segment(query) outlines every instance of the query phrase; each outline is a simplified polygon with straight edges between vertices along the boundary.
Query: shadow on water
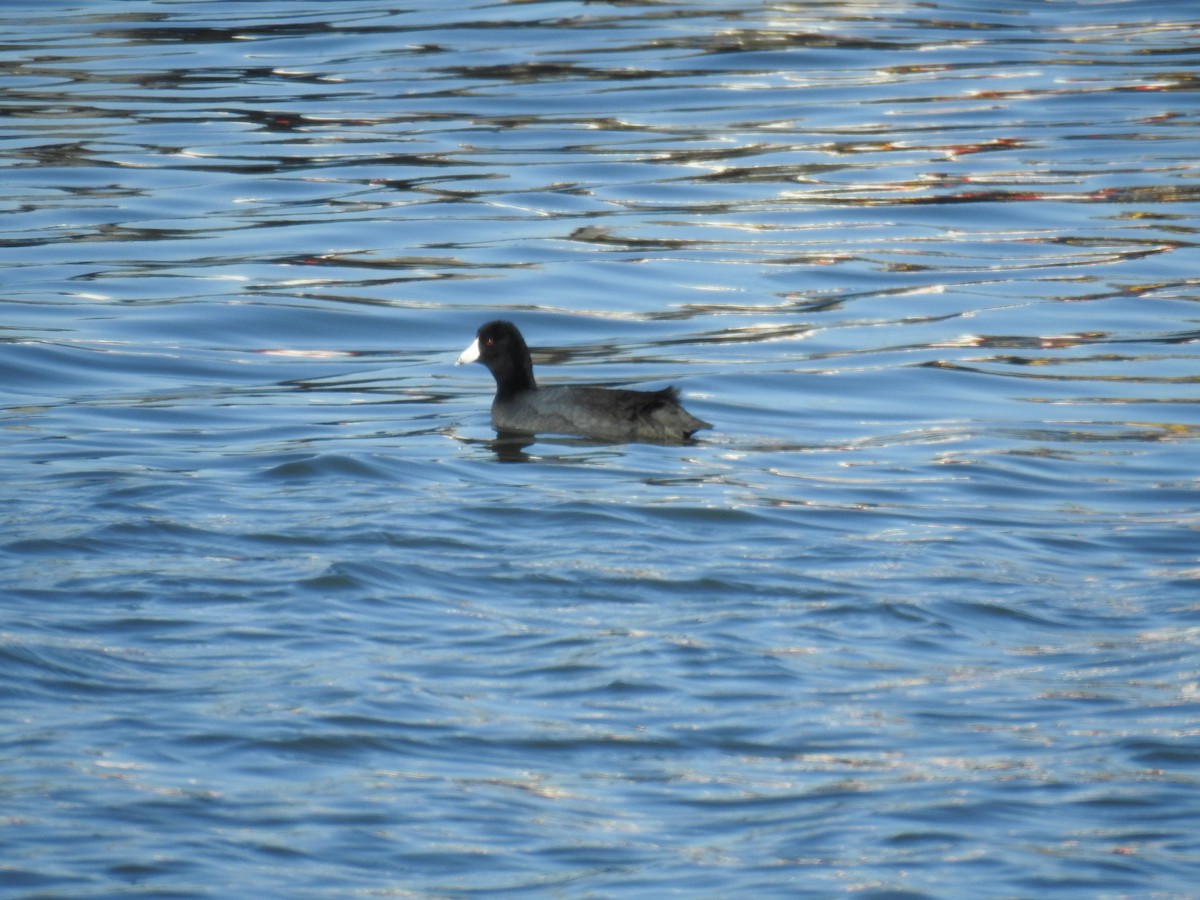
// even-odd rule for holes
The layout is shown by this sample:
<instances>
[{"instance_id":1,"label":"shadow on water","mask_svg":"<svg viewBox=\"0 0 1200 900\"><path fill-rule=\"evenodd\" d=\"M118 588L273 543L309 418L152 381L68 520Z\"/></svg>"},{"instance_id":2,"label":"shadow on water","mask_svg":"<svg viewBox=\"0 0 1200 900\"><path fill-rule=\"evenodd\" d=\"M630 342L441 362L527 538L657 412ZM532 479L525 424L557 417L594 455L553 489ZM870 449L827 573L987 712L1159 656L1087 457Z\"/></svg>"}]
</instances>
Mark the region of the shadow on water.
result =
<instances>
[{"instance_id":1,"label":"shadow on water","mask_svg":"<svg viewBox=\"0 0 1200 900\"><path fill-rule=\"evenodd\" d=\"M532 435L510 432L499 432L494 439L483 439L462 435L451 429L447 433L465 447L489 449L497 462L506 463L548 463L562 462L571 464L590 463L604 464L608 460L618 459L625 455L626 444L580 437L552 435ZM702 444L703 440L691 439L679 442L636 442L643 446L674 447L693 447ZM539 448L535 453L528 452L535 445Z\"/></svg>"}]
</instances>

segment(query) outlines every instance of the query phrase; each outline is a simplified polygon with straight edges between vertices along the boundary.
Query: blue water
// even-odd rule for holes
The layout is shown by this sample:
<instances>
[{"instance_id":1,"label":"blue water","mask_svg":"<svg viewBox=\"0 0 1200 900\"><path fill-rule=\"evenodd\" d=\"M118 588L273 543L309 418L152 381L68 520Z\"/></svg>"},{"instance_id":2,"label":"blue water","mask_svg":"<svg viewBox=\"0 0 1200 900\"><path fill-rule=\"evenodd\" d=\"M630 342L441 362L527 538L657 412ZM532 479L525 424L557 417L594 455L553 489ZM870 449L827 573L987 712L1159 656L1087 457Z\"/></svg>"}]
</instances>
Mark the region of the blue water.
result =
<instances>
[{"instance_id":1,"label":"blue water","mask_svg":"<svg viewBox=\"0 0 1200 900\"><path fill-rule=\"evenodd\" d=\"M407 8L363 2L51 2L0 9L0 262L0 895L16 897L845 896L880 898L1193 896L1200 879L1200 291L1199 18L1188 4L1014 0L1008 3L457 2ZM680 388L689 409L716 427L686 446L608 445L548 435L524 446L494 442L487 370L452 365L483 320L513 318L533 345L540 381Z\"/></svg>"}]
</instances>

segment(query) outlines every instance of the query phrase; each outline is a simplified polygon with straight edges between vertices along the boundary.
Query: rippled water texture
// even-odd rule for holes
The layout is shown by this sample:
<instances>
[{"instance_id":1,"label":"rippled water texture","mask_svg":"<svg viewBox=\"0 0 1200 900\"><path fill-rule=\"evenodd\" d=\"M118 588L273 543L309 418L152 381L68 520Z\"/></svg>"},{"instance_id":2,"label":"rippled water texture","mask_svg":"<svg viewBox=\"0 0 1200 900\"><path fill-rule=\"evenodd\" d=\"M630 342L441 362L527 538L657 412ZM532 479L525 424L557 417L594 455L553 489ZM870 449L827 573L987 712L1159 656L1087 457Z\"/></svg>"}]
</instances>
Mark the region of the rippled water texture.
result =
<instances>
[{"instance_id":1,"label":"rippled water texture","mask_svg":"<svg viewBox=\"0 0 1200 900\"><path fill-rule=\"evenodd\" d=\"M1191 896L1200 880L1200 509L1198 505L1200 20L1188 2L455 2L386 7L364 2L14 2L0 8L0 258L0 890L6 897L697 896L1016 897ZM544 381L680 388L690 409L716 427L686 446L606 445L549 436L523 445L493 441L488 372L452 364L481 322L501 315L520 324Z\"/></svg>"}]
</instances>

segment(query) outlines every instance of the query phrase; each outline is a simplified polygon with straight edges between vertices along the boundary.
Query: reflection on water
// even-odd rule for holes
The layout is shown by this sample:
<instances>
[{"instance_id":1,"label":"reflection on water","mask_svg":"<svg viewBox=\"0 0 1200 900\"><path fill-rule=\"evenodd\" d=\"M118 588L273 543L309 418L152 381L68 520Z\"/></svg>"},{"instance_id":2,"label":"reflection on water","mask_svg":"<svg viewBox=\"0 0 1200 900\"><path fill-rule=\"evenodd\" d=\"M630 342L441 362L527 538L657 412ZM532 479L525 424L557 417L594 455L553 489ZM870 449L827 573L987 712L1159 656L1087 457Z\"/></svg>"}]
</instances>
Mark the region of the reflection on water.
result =
<instances>
[{"instance_id":1,"label":"reflection on water","mask_svg":"<svg viewBox=\"0 0 1200 900\"><path fill-rule=\"evenodd\" d=\"M1185 7L1138 4L584 3L317 4L107 1L80 6L8 4L0 53L0 249L6 273L0 328L4 711L0 717L5 885L23 895L101 896L132 889L186 896L476 892L906 895L1190 894L1195 878L1195 698L1197 515L1196 26ZM520 322L543 381L681 388L690 410L717 426L686 448L498 438L487 422L492 383L451 363L479 324L500 314Z\"/></svg>"}]
</instances>

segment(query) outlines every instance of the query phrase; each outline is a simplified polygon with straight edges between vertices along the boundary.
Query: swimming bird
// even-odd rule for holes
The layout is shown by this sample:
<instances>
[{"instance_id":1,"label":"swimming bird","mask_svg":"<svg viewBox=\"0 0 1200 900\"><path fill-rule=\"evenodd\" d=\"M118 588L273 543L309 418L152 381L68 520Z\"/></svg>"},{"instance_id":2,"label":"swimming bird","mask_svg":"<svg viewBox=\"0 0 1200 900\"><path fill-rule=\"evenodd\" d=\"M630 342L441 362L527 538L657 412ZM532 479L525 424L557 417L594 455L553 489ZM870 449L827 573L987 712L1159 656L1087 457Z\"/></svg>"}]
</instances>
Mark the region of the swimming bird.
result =
<instances>
[{"instance_id":1,"label":"swimming bird","mask_svg":"<svg viewBox=\"0 0 1200 900\"><path fill-rule=\"evenodd\" d=\"M713 427L690 414L679 405L677 389L670 387L655 391L641 391L578 385L538 386L535 381L530 353L521 332L510 322L496 319L480 327L474 341L457 359L456 365L479 361L489 369L496 382L496 392L491 409L492 422L497 431L530 434L566 434L617 442L644 442L677 443L687 441L697 430Z\"/></svg>"}]
</instances>

